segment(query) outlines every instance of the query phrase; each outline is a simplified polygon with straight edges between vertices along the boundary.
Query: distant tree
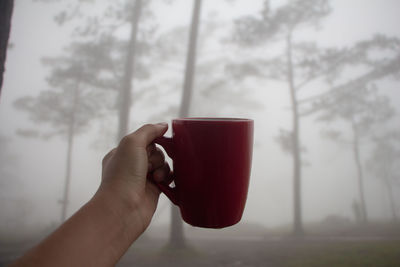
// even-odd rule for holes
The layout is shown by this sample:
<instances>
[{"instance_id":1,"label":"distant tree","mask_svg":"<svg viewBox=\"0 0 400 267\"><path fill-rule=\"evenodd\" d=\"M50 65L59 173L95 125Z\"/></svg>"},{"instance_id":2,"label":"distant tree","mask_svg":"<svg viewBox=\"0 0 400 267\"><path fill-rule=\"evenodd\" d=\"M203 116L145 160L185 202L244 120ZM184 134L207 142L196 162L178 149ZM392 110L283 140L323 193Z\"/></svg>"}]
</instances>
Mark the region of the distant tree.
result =
<instances>
[{"instance_id":1,"label":"distant tree","mask_svg":"<svg viewBox=\"0 0 400 267\"><path fill-rule=\"evenodd\" d=\"M200 49L207 46L206 42L211 39L215 40L215 30L221 26L213 21L203 21L202 24L203 31L207 34L199 35L199 21L201 5L201 1L194 1L192 20L189 35L188 49L185 49L185 43L179 41L186 37L187 32L185 27L178 27L171 30L160 36L157 43L158 58L161 60L158 66L169 73L161 77L164 89L169 87L166 92L171 96L175 88L180 86L179 78L182 72L181 64L182 60L186 58L186 63L184 70L184 79L180 105L178 106L175 102L168 105L163 105L165 108L153 115L153 119L165 118L166 114L170 116L188 117L194 112L214 116L220 112L222 102L224 107L237 109L239 107L259 106L259 104L247 98L245 92L239 90L235 91L234 87L240 83L233 79L229 79L229 74L224 70L227 60L224 56L219 54L211 59L197 58L198 46ZM179 212L174 206L172 209L172 219L170 241L170 246L181 247L185 244ZM202 106L206 100L208 108L210 103L215 103L215 107L205 110ZM162 98L154 97L150 99L153 103L162 100ZM203 55L208 56L206 50ZM156 82L160 83L160 79ZM184 53L186 50L186 57Z\"/></svg>"},{"instance_id":2,"label":"distant tree","mask_svg":"<svg viewBox=\"0 0 400 267\"><path fill-rule=\"evenodd\" d=\"M0 187L2 190L4 192L9 190L10 186L17 183L16 178L17 180L16 173L17 168L16 161L16 156L12 153L9 145L11 140L11 139L4 135L0 133L0 148L1 146L0 155ZM4 196L4 193L0 194Z\"/></svg>"},{"instance_id":3,"label":"distant tree","mask_svg":"<svg viewBox=\"0 0 400 267\"><path fill-rule=\"evenodd\" d=\"M366 223L368 219L367 212L364 189L364 175L362 163L362 155L361 151L362 141L367 139L385 122L393 116L394 112L393 108L391 108L389 99L385 96L381 96L377 94L377 88L373 86L365 87L363 90L356 88L358 90L352 90L353 94L347 94L345 98L341 98L339 102L335 97L331 99L332 102L325 101L320 105L324 105L324 109L318 118L321 121L331 123L338 120L345 121L350 127L351 137L347 138L343 133L338 130L330 130L326 131L326 136L334 140L343 144L350 145L352 150L354 161L356 167L360 204L360 208L362 216L362 222Z\"/></svg>"},{"instance_id":4,"label":"distant tree","mask_svg":"<svg viewBox=\"0 0 400 267\"><path fill-rule=\"evenodd\" d=\"M198 32L200 15L202 0L194 0L194 4L191 24L189 36L188 46L185 69L183 86L182 97L180 105L179 113L179 117L188 117L194 81L196 64L197 44ZM178 247L185 247L185 241L183 229L183 222L178 207L171 205L171 232L169 241L171 246Z\"/></svg>"},{"instance_id":5,"label":"distant tree","mask_svg":"<svg viewBox=\"0 0 400 267\"><path fill-rule=\"evenodd\" d=\"M8 41L10 32L11 24L11 19L13 10L14 2L13 0L2 0L4 1L0 1L0 97L1 95L1 91L3 83L3 76L5 69L6 54L8 45Z\"/></svg>"},{"instance_id":6,"label":"distant tree","mask_svg":"<svg viewBox=\"0 0 400 267\"><path fill-rule=\"evenodd\" d=\"M72 49L69 55L71 62L75 58L81 58L80 66L76 67L75 79L85 82L87 93L95 95L102 95L105 91L118 93L115 98L108 94L110 99L116 99L115 105L110 105L109 101L98 101L97 112L118 109L118 116L117 143L129 130L129 113L131 105L131 94L133 77L147 77L148 73L143 64L136 62L135 55L146 50L145 40L153 29L144 29L141 40L137 42L139 20L142 9L142 0L132 1L117 2L110 2L102 14L91 14L90 10L93 3L84 3L80 1L68 2L70 8L63 10L55 16L55 20L58 24L75 23L76 27L73 32L73 39L78 40L78 43L85 43L78 49ZM68 141L69 147L67 159L66 183L63 204L63 218L65 218L66 207L68 199L70 168L70 155L72 151L72 143L74 134L69 134ZM130 28L128 39L121 38L117 32L122 28ZM70 76L59 77L60 83L68 83ZM86 72L78 74L82 67L86 65ZM56 67L53 72L57 72L57 64L49 64ZM78 130L78 128L71 125L70 129ZM77 89L79 95L82 88Z\"/></svg>"},{"instance_id":7,"label":"distant tree","mask_svg":"<svg viewBox=\"0 0 400 267\"><path fill-rule=\"evenodd\" d=\"M0 212L0 240L15 240L21 238L25 233L24 228L28 225L29 219L29 215L32 209L32 204L26 196L24 185L20 179L19 173L20 167L18 163L18 156L13 148L13 139L1 133L0 134Z\"/></svg>"},{"instance_id":8,"label":"distant tree","mask_svg":"<svg viewBox=\"0 0 400 267\"><path fill-rule=\"evenodd\" d=\"M63 1L65 4L53 19L60 25L68 24L75 25L72 35L74 40L89 42L98 49L102 50L102 59L108 61L106 65L102 64L93 66L98 68L98 77L91 77L94 79L101 77L101 75L106 76L114 82L105 84L108 88L99 84L99 88L106 89L113 89L116 93L116 103L113 108L117 110L117 114L118 126L116 130L116 141L119 142L121 138L127 134L129 130L130 116L130 111L132 104L132 92L134 79L144 79L148 78L151 72L148 65L153 65L139 55L148 54L150 50L152 36L154 35L157 26L153 21L153 15L151 5L152 1L144 1L140 0L130 1L125 0L121 1L110 1L103 3L102 7L97 12L93 12L94 1L84 1L77 0L73 1ZM121 31L129 33L126 35L121 34ZM107 40L107 44L101 42ZM90 55L96 56L95 52Z\"/></svg>"},{"instance_id":9,"label":"distant tree","mask_svg":"<svg viewBox=\"0 0 400 267\"><path fill-rule=\"evenodd\" d=\"M400 182L400 132L390 131L382 135L373 138L374 144L374 148L372 153L366 163L368 169L376 178L380 180L386 189L392 214L392 220L397 222L398 216L396 212L396 202L394 198L393 191L393 187Z\"/></svg>"},{"instance_id":10,"label":"distant tree","mask_svg":"<svg viewBox=\"0 0 400 267\"><path fill-rule=\"evenodd\" d=\"M249 58L244 62L232 64L231 71L238 76L251 75L267 79L273 79L285 82L288 88L291 106L292 118L292 130L282 130L278 139L283 149L291 154L293 159L293 231L294 235L302 235L303 231L301 204L301 188L302 146L300 140L300 115L298 99L299 91L309 84L321 78L334 73L338 67L341 60L340 51L333 49L322 49L312 42L295 42L295 33L305 27L317 27L322 20L330 14L331 10L328 0L302 0L290 1L274 10L270 8L269 0L265 0L261 11L256 15L249 15L240 19L235 22L234 39L239 45L247 47L261 47L265 51L265 45L280 44L279 48L284 51L274 57L269 56L261 57L259 53L253 57Z\"/></svg>"},{"instance_id":11,"label":"distant tree","mask_svg":"<svg viewBox=\"0 0 400 267\"><path fill-rule=\"evenodd\" d=\"M213 101L220 104L217 108L206 111L202 110L199 112L207 112L213 116L219 112L221 107L221 101L224 105L232 107L232 100L236 100L235 107L250 103L252 101L245 101L244 93L237 92L233 92L230 86L235 82L228 83L224 72L219 76L215 74L224 69L224 59L219 55L211 60L201 58L197 58L198 47L207 42L213 34L214 26L212 22L208 21L202 22L202 27L207 34L199 36L201 1L194 1L192 19L188 32L186 27L179 26L159 36L156 43L157 57L159 61L158 65L152 71L159 73L157 68L161 68L163 75L160 75L153 86L157 87L161 82L165 94L170 96L176 92L175 88L181 86L179 80L183 69L184 72L183 87L180 103L173 102L165 106L165 99L158 97L153 93L149 98L149 102L155 103L160 102L160 106L164 108L155 112L152 116L153 120L165 119L165 117L172 116L187 117L192 115L194 110L197 113L205 98L208 103ZM173 207L171 213L171 217L172 221L171 225L170 246L182 247L185 243L181 218L177 209ZM221 95L229 96L229 101L227 98L215 100L213 96L223 96ZM189 35L187 49L185 49L186 43L180 41ZM182 60L186 59L186 65L182 69ZM238 98L244 101L237 101ZM186 50L186 57L184 53Z\"/></svg>"},{"instance_id":12,"label":"distant tree","mask_svg":"<svg viewBox=\"0 0 400 267\"><path fill-rule=\"evenodd\" d=\"M293 158L293 176L294 214L293 230L296 235L303 233L301 205L301 181L302 153L305 149L300 142L300 123L301 117L315 112L326 107L326 105L314 105L311 109L309 104L318 101L335 93L352 94L352 89L361 88L367 83L381 79L396 73L400 66L399 54L395 52L398 46L398 39L379 35L367 40L361 41L349 48L323 48L312 42L295 42L295 32L307 27L314 27L318 28L321 21L330 14L331 10L328 0L294 0L282 5L274 10L270 8L269 1L265 1L263 8L257 16L247 16L236 21L234 40L240 45L255 48L259 46L266 50L264 44L280 44L281 46L270 46L274 49L284 47L284 53L273 57L260 58L259 53L252 57L247 56L246 62L231 65L232 71L239 76L250 75L266 79L273 79L286 82L289 90L292 115L292 129L288 131L282 129L278 138L283 150L290 153ZM319 87L321 92L311 97L299 96L306 87L311 88ZM375 52L385 50L382 57L374 58ZM356 69L362 69L361 73L357 73Z\"/></svg>"},{"instance_id":13,"label":"distant tree","mask_svg":"<svg viewBox=\"0 0 400 267\"><path fill-rule=\"evenodd\" d=\"M346 51L345 56L346 59L340 72L336 74L336 81L331 81L330 89L320 94L307 99L303 99L302 104L311 103L306 109L303 115L312 114L319 112L319 121L328 122L332 122L339 119L348 123L351 127L352 137L348 142L352 145L354 160L357 172L360 203L360 207L362 212L363 222L366 223L368 219L364 193L364 177L360 150L361 140L371 136L371 131L378 123L383 123L391 118L394 112L387 97L379 95L376 83L381 80L391 78L398 79L400 72L400 40L397 38L393 38L381 35L375 35L371 39L358 42ZM328 136L337 141L341 140L340 132L334 131L329 131ZM345 72L346 69L361 70L357 75L350 71L350 75Z\"/></svg>"},{"instance_id":14,"label":"distant tree","mask_svg":"<svg viewBox=\"0 0 400 267\"><path fill-rule=\"evenodd\" d=\"M136 0L130 16L130 27L131 29L129 39L127 46L127 55L125 63L124 72L121 89L119 96L119 101L120 105L119 112L119 128L117 136L117 141L127 134L129 130L129 119L131 104L132 79L134 74L134 69L135 65L134 63L137 44L137 40L139 21L141 13L142 5L142 0Z\"/></svg>"},{"instance_id":15,"label":"distant tree","mask_svg":"<svg viewBox=\"0 0 400 267\"><path fill-rule=\"evenodd\" d=\"M74 20L83 21L75 29L74 34L75 38L91 41L97 53L86 51L89 55L93 55L92 59L87 61L98 63L91 66L100 74L109 78L107 83L97 82L102 75L90 77L97 83L99 89L114 89L117 93L117 99L115 107L118 111L118 128L116 137L117 142L129 132L130 112L132 104L132 91L134 79L148 79L153 70L149 70L159 63L159 57L152 62L139 55L146 54L149 59L152 38L157 27L151 22L153 15L151 8L151 1L134 0L136 1L124 1L110 2L104 12L98 15L84 15L80 1L76 1L71 8L62 11L54 18L60 25ZM177 209L173 206L172 210L170 243L174 246L184 246L184 241L182 220ZM185 76L186 94L191 90L195 58L191 57L187 64L188 71ZM135 95L137 99L144 94L143 90L156 88L149 86L135 89ZM120 31L126 28L130 29L128 39L121 36ZM195 55L195 42L191 42L189 55ZM187 107L191 97L185 96L183 101ZM196 12L199 12L200 5L198 5ZM193 34L197 38L197 31ZM174 2L170 0L165 2Z\"/></svg>"},{"instance_id":16,"label":"distant tree","mask_svg":"<svg viewBox=\"0 0 400 267\"><path fill-rule=\"evenodd\" d=\"M195 72L195 68L197 51L197 44L198 34L199 22L202 0L194 0L194 4L191 24L188 45L186 61L185 72L184 77L183 90L179 113L180 117L187 117L189 114L189 109L193 88Z\"/></svg>"},{"instance_id":17,"label":"distant tree","mask_svg":"<svg viewBox=\"0 0 400 267\"><path fill-rule=\"evenodd\" d=\"M352 209L355 219L355 220L357 224L361 224L363 221L364 215L362 210L361 210L359 201L358 201L354 199L352 203Z\"/></svg>"},{"instance_id":18,"label":"distant tree","mask_svg":"<svg viewBox=\"0 0 400 267\"><path fill-rule=\"evenodd\" d=\"M47 81L50 88L41 92L36 96L27 96L19 98L15 102L15 107L27 113L30 119L36 124L45 123L50 127L46 130L29 129L27 130L19 130L18 133L24 136L33 137L50 138L57 135L65 137L67 141L67 153L66 160L65 181L62 205L61 220L64 221L66 217L69 200L69 194L72 164L72 154L74 139L76 135L88 130L92 120L100 115L104 109L104 104L107 103L106 98L99 90L92 90L92 84L84 82L93 75L92 70L84 63L80 57L74 57L67 54L63 57L55 58L48 58L44 60L45 64L51 67L51 71ZM70 51L74 53L85 46L75 44Z\"/></svg>"}]
</instances>

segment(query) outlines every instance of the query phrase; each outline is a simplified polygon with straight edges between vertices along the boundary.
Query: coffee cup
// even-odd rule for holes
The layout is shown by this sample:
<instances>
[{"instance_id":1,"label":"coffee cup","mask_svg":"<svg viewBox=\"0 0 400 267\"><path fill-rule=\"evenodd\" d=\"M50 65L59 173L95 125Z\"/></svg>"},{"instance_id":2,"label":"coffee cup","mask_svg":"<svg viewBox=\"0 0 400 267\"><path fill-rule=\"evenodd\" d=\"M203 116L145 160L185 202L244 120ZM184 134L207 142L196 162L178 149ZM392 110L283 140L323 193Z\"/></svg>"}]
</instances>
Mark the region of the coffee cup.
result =
<instances>
[{"instance_id":1,"label":"coffee cup","mask_svg":"<svg viewBox=\"0 0 400 267\"><path fill-rule=\"evenodd\" d=\"M179 207L183 220L193 226L209 228L221 228L233 225L240 221L243 213L247 197L251 168L252 157L254 121L250 119L234 118L182 118L172 120L172 137L161 137L156 139L155 143L161 145L173 162L173 170L171 174L174 182L174 186L164 183L155 183L158 187L173 203Z\"/></svg>"}]
</instances>

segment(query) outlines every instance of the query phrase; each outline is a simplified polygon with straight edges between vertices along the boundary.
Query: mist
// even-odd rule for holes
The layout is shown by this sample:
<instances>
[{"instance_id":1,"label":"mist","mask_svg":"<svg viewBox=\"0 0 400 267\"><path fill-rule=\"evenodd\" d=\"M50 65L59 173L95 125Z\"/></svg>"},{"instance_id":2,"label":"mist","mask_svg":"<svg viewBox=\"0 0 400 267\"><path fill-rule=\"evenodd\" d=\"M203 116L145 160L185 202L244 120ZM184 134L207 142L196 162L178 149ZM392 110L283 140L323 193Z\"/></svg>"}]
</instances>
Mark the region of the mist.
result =
<instances>
[{"instance_id":1,"label":"mist","mask_svg":"<svg viewBox=\"0 0 400 267\"><path fill-rule=\"evenodd\" d=\"M260 255L259 262L243 255L254 255L244 248L237 254L226 248L225 241L239 247L255 245L270 251L281 251L270 242L285 242L294 237L321 242L353 237L361 247L369 240L396 240L394 247L399 247L400 187L400 118L398 114L400 103L400 32L399 1L334 1L200 1L197 36L193 40L193 1L28 1L17 0L14 7L0 107L0 264L10 262L33 244L51 232L89 200L97 190L101 180L101 163L104 156L117 145L121 137L148 123L168 122L177 117L236 117L253 119L255 127L252 169L246 207L240 224L225 229L213 230L197 228L184 223L181 229L185 243L190 245L188 256L174 263L186 266L191 260L206 267L205 258L214 259L221 266L264 266ZM170 234L171 216L171 202L162 194L157 210L147 231L121 262L121 266L135 262L148 266L146 254L138 256L135 251L148 251L153 244L158 251L175 238ZM204 259L196 253L207 250L209 242L215 242L217 254L222 253L228 260L203 252ZM270 266L288 266L279 259ZM131 71L126 70L130 55ZM193 51L192 60L188 59L188 51ZM190 50L190 36L195 47ZM134 40L132 27L137 27ZM184 103L189 108L185 111L181 108Z\"/></svg>"}]
</instances>

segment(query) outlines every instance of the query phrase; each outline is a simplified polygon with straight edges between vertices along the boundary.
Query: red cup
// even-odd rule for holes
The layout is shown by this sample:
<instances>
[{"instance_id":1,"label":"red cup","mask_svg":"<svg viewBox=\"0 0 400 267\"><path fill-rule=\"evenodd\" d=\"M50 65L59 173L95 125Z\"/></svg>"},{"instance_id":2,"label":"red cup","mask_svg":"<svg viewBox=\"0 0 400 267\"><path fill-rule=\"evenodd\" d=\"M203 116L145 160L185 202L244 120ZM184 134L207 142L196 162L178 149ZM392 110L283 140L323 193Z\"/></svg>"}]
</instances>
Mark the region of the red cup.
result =
<instances>
[{"instance_id":1,"label":"red cup","mask_svg":"<svg viewBox=\"0 0 400 267\"><path fill-rule=\"evenodd\" d=\"M254 120L235 118L184 118L172 120L172 138L164 137L157 138L155 142L163 147L173 162L173 180L176 187L171 187L165 183L156 183L160 189L175 205L179 206L183 220L194 226L209 228L221 228L233 225L240 221L243 213L247 196L251 168Z\"/></svg>"}]
</instances>

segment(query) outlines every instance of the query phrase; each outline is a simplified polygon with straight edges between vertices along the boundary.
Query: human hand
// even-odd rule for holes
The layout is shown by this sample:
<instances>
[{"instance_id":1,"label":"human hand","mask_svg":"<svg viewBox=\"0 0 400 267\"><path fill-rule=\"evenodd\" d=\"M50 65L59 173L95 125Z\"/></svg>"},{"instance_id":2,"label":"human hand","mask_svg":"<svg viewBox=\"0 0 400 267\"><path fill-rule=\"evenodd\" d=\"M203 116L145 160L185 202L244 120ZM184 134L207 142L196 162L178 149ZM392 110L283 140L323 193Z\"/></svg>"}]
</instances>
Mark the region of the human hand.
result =
<instances>
[{"instance_id":1,"label":"human hand","mask_svg":"<svg viewBox=\"0 0 400 267\"><path fill-rule=\"evenodd\" d=\"M99 189L98 194L104 194L118 205L122 205L135 214L142 232L147 228L156 209L160 192L156 185L147 179L148 172L156 182L168 181L170 169L165 160L164 154L152 143L154 139L161 136L169 129L167 124L162 123L160 124L148 124L143 126L133 133L128 135L123 138L117 148L110 151L103 159L102 182Z\"/></svg>"},{"instance_id":2,"label":"human hand","mask_svg":"<svg viewBox=\"0 0 400 267\"><path fill-rule=\"evenodd\" d=\"M102 182L94 197L81 208L48 237L33 248L23 256L13 263L13 266L114 266L134 241L142 234L149 224L156 208L160 192L156 186L147 179L147 173L151 174L151 178L158 182L168 182L170 170L164 159L163 153L152 143L154 139L164 134L168 128L168 124L148 124L122 139L118 147L109 152L103 159Z\"/></svg>"}]
</instances>

